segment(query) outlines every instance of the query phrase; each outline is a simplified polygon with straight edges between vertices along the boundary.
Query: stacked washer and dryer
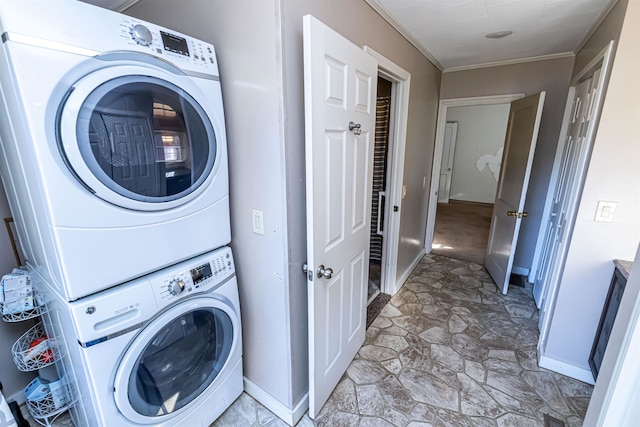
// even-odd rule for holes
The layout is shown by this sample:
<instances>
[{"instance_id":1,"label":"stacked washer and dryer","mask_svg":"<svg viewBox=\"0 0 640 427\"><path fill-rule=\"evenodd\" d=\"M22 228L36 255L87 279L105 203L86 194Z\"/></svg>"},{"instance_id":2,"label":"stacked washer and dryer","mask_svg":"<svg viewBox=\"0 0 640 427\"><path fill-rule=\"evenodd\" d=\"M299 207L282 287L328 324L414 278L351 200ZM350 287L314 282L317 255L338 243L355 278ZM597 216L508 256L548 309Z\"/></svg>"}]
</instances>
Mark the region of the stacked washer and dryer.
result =
<instances>
[{"instance_id":1,"label":"stacked washer and dryer","mask_svg":"<svg viewBox=\"0 0 640 427\"><path fill-rule=\"evenodd\" d=\"M242 352L238 292L230 240L227 152L222 99L217 62L213 45L180 33L74 0L46 1L0 1L0 97L1 174L25 257L47 312L42 319L59 361L56 366L71 391L72 419L77 426L207 426L242 393Z\"/></svg>"}]
</instances>

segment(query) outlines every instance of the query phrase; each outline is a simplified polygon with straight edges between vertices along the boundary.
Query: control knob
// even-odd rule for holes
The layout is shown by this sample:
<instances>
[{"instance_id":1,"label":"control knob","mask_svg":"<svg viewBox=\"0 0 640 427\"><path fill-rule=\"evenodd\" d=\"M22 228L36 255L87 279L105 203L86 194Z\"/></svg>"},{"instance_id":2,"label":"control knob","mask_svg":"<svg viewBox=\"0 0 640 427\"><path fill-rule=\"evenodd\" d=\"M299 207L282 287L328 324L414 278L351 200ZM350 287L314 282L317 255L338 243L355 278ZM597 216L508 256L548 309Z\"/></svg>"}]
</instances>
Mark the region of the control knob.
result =
<instances>
[{"instance_id":1,"label":"control knob","mask_svg":"<svg viewBox=\"0 0 640 427\"><path fill-rule=\"evenodd\" d=\"M178 280L173 280L169 285L169 293L172 295L177 295L183 292L185 288L185 282L180 279L176 279Z\"/></svg>"},{"instance_id":2,"label":"control knob","mask_svg":"<svg viewBox=\"0 0 640 427\"><path fill-rule=\"evenodd\" d=\"M153 36L150 30L146 26L139 24L134 25L136 26L131 27L130 32L132 39L138 44L144 46L149 46L153 40Z\"/></svg>"}]
</instances>

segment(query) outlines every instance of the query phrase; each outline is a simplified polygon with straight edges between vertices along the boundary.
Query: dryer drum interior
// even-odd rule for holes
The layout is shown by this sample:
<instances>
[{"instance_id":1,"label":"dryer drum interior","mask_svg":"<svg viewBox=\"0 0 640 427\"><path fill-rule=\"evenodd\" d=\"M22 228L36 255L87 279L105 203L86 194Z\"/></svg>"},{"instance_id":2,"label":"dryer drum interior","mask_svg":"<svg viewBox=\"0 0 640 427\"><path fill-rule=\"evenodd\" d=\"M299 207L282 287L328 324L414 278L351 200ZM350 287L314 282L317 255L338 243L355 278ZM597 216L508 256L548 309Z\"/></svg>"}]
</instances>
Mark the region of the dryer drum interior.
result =
<instances>
[{"instance_id":1,"label":"dryer drum interior","mask_svg":"<svg viewBox=\"0 0 640 427\"><path fill-rule=\"evenodd\" d=\"M155 77L130 75L117 78L104 83L91 92L82 105L77 117L76 134L78 148L84 162L96 178L111 190L130 199L148 202L163 202L181 198L196 190L206 179L215 164L216 148L215 132L204 110L188 93L171 83Z\"/></svg>"},{"instance_id":2,"label":"dryer drum interior","mask_svg":"<svg viewBox=\"0 0 640 427\"><path fill-rule=\"evenodd\" d=\"M233 326L230 317L222 310L215 308L193 310L174 319L152 337L133 366L128 383L128 398L132 408L140 414L151 417L169 414L187 405L199 396L215 379L222 369L229 355L233 341Z\"/></svg>"}]
</instances>

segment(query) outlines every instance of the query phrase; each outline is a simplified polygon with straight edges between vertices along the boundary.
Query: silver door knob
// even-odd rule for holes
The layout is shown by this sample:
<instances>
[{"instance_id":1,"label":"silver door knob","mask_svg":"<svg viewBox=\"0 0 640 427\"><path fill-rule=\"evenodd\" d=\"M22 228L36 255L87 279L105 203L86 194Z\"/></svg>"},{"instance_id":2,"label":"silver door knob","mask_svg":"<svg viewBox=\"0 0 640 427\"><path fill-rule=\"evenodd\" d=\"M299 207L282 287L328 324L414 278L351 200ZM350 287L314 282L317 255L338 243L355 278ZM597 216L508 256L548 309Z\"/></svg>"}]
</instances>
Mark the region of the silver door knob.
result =
<instances>
[{"instance_id":1,"label":"silver door knob","mask_svg":"<svg viewBox=\"0 0 640 427\"><path fill-rule=\"evenodd\" d=\"M317 269L317 274L318 278L332 279L333 271L331 268L325 268L325 266L324 265L320 265Z\"/></svg>"}]
</instances>

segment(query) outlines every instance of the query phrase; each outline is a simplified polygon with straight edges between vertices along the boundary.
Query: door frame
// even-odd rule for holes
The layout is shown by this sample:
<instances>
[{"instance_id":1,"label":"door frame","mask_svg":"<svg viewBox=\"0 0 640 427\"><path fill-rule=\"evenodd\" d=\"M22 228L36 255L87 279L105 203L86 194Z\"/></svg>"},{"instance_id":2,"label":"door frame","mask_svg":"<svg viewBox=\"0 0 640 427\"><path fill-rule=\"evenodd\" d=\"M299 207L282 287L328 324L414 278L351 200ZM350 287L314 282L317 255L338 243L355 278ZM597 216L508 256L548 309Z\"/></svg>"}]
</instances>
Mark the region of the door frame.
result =
<instances>
[{"instance_id":1,"label":"door frame","mask_svg":"<svg viewBox=\"0 0 640 427\"><path fill-rule=\"evenodd\" d=\"M593 119L589 127L585 138L587 154L584 163L578 172L579 176L573 185L575 186L567 191L575 195L571 201L566 216L566 225L562 232L563 238L557 254L550 268L549 280L541 294L541 299L544 303L540 306L540 334L537 348L540 359L544 358L551 320L560 286L560 280L564 271L565 263L576 220L579 204L585 181L606 92L613 62L615 42L611 41L601 52L572 79L570 91L571 98L567 100L567 105L572 105L576 86L583 80L594 72L600 66L601 72L598 84L599 89L594 100ZM550 213L551 205L551 200L554 196L555 187L558 177L557 169L559 165L558 153L556 153L552 174L542 219L546 219ZM571 117L565 111L558 147L558 151L564 146L567 131L569 127L565 124ZM539 234L534 255L535 270L531 269L537 275L540 259L538 251L542 250L543 240ZM584 379L584 381L589 382L589 378ZM561 158L562 151L559 151ZM570 106L566 110L571 110Z\"/></svg>"},{"instance_id":2,"label":"door frame","mask_svg":"<svg viewBox=\"0 0 640 427\"><path fill-rule=\"evenodd\" d=\"M445 130L448 109L453 107L470 106L479 106L501 104L506 104L525 97L525 93L516 93L512 94L473 97L445 99L440 100L437 119L435 143L432 165L426 226L425 245L425 253L431 253L434 236L440 174L440 167L442 160Z\"/></svg>"},{"instance_id":3,"label":"door frame","mask_svg":"<svg viewBox=\"0 0 640 427\"><path fill-rule=\"evenodd\" d=\"M383 239L382 262L382 270L381 275L382 281L381 292L392 295L400 289L402 283L397 282L397 266L400 231L402 188L404 170L410 87L411 74L370 47L366 45L362 49L378 61L378 76L390 81L392 85L391 119L389 137L390 148L388 155L388 164L386 190L387 195L384 212L384 216L387 221L385 235ZM392 208L397 205L401 209L395 213Z\"/></svg>"}]
</instances>

